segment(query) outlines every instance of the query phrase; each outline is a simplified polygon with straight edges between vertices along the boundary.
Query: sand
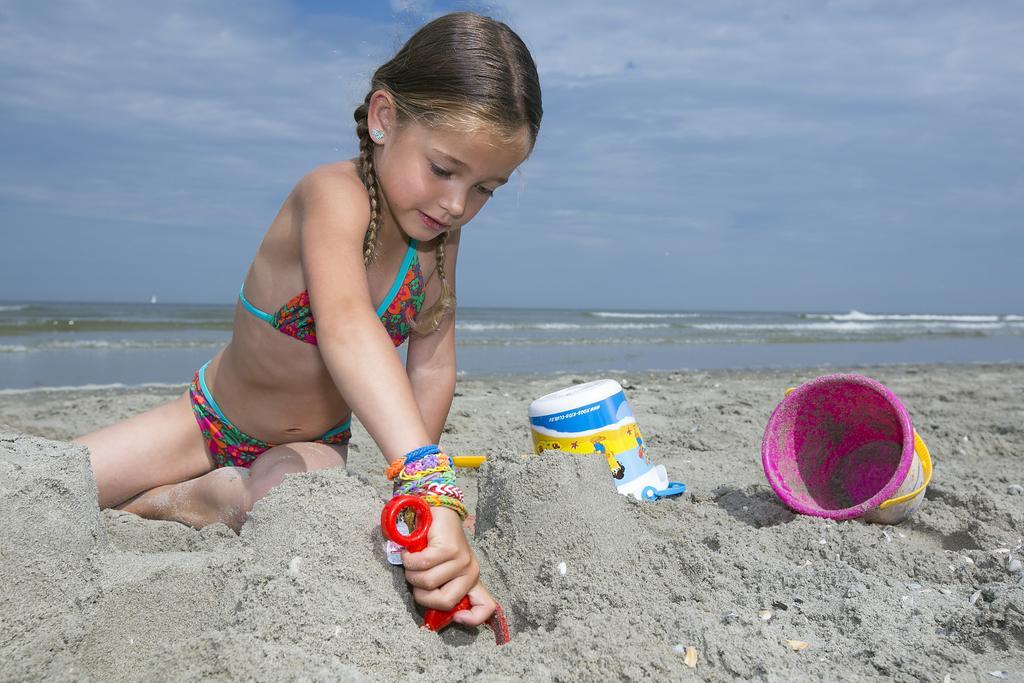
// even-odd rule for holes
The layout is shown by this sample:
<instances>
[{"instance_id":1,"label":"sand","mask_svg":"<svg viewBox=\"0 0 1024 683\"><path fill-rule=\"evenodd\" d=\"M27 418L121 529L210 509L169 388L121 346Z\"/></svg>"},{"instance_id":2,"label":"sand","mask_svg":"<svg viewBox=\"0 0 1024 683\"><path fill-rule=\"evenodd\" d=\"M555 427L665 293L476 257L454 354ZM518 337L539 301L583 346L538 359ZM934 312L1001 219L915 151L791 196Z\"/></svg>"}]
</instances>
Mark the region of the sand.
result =
<instances>
[{"instance_id":1,"label":"sand","mask_svg":"<svg viewBox=\"0 0 1024 683\"><path fill-rule=\"evenodd\" d=\"M349 470L292 475L257 506L238 536L219 524L200 531L97 508L86 452L66 439L169 399L181 388L0 393L0 680L664 680L864 680L1024 680L1024 575L1012 561L1024 557L1024 365L867 368L858 370L886 384L904 401L937 462L923 507L899 527L798 517L785 509L768 486L760 466L760 443L765 422L786 388L827 370L609 374L622 383L655 460L690 488L683 497L646 504L615 494L603 460L530 454L525 408L531 399L593 375L461 380L443 443L451 453L487 453L487 465L459 476L477 518L473 539L486 583L506 608L514 638L499 649L489 631L453 627L439 635L417 629L418 617L400 573L385 565L376 520L388 490L378 452L357 424ZM687 647L697 652L695 668L684 661Z\"/></svg>"}]
</instances>

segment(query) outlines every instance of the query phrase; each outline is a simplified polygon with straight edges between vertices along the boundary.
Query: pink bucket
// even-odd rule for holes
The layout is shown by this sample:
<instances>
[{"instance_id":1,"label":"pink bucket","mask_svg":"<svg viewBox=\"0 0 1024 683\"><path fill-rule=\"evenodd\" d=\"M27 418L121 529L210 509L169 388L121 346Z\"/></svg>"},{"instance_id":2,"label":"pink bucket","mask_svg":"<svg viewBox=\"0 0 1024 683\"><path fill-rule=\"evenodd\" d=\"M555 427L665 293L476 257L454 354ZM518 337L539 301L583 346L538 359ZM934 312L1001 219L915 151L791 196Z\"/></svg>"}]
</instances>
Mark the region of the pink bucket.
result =
<instances>
[{"instance_id":1,"label":"pink bucket","mask_svg":"<svg viewBox=\"0 0 1024 683\"><path fill-rule=\"evenodd\" d=\"M920 505L931 473L931 461L926 447L914 430L908 412L896 396L882 384L865 376L848 374L834 374L820 377L791 390L775 409L766 428L762 445L762 462L769 484L784 503L796 512L839 520L867 515L867 521L895 523L908 516Z\"/></svg>"}]
</instances>

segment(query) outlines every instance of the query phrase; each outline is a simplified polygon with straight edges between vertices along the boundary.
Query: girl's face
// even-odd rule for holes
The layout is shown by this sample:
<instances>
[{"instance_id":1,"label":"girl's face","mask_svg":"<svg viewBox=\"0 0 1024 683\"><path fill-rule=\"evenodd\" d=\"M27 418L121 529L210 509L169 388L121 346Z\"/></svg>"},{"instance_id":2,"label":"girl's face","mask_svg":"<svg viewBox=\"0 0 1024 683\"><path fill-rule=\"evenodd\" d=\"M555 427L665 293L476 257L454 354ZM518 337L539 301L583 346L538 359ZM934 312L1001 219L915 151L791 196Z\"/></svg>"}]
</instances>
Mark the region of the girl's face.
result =
<instances>
[{"instance_id":1,"label":"girl's face","mask_svg":"<svg viewBox=\"0 0 1024 683\"><path fill-rule=\"evenodd\" d=\"M382 143L375 146L375 166L385 199L385 215L389 215L406 235L419 241L428 241L447 231L459 228L468 223L525 159L529 150L528 136L525 129L518 142L511 144L494 134L484 132L460 133L444 128L434 128L411 123L399 127L391 126Z\"/></svg>"}]
</instances>

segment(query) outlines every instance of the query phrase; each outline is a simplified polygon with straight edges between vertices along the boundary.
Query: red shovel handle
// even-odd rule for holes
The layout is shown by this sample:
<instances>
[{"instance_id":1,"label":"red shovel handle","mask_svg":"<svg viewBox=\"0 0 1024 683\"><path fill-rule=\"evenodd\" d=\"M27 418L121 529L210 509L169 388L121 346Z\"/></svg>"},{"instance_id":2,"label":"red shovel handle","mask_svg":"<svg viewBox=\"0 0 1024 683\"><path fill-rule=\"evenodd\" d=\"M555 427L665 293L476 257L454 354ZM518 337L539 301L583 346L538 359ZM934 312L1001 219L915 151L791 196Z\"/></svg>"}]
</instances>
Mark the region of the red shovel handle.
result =
<instances>
[{"instance_id":1,"label":"red shovel handle","mask_svg":"<svg viewBox=\"0 0 1024 683\"><path fill-rule=\"evenodd\" d=\"M432 517L428 504L421 498L409 495L393 497L384 507L381 513L381 527L385 537L412 552L421 552L427 545L427 533L432 522ZM397 519L402 510L410 507L416 514L416 529L408 535L402 535L397 528Z\"/></svg>"},{"instance_id":2,"label":"red shovel handle","mask_svg":"<svg viewBox=\"0 0 1024 683\"><path fill-rule=\"evenodd\" d=\"M471 603L468 595L463 597L457 605L452 610L444 611L433 609L427 609L425 613L423 627L433 631L439 631L447 626L453 621L455 613L459 611L471 609Z\"/></svg>"}]
</instances>

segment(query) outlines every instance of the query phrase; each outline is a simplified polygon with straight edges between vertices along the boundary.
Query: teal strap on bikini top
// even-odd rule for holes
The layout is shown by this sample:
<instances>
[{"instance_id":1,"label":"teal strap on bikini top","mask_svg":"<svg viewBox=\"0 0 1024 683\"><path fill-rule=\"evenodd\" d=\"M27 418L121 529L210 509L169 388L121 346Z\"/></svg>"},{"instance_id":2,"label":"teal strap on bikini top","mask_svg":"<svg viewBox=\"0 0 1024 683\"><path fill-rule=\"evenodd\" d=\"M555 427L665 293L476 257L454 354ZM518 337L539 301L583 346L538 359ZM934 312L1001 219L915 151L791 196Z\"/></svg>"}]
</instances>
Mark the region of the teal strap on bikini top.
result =
<instances>
[{"instance_id":1,"label":"teal strap on bikini top","mask_svg":"<svg viewBox=\"0 0 1024 683\"><path fill-rule=\"evenodd\" d=\"M411 332L412 323L422 307L424 299L424 283L416 248L417 242L412 240L391 288L375 312L384 325L396 347L406 340ZM242 285L239 292L239 300L249 312L284 333L307 343L317 345L314 319L309 304L308 290L299 293L272 315L257 308L246 299Z\"/></svg>"}]
</instances>

